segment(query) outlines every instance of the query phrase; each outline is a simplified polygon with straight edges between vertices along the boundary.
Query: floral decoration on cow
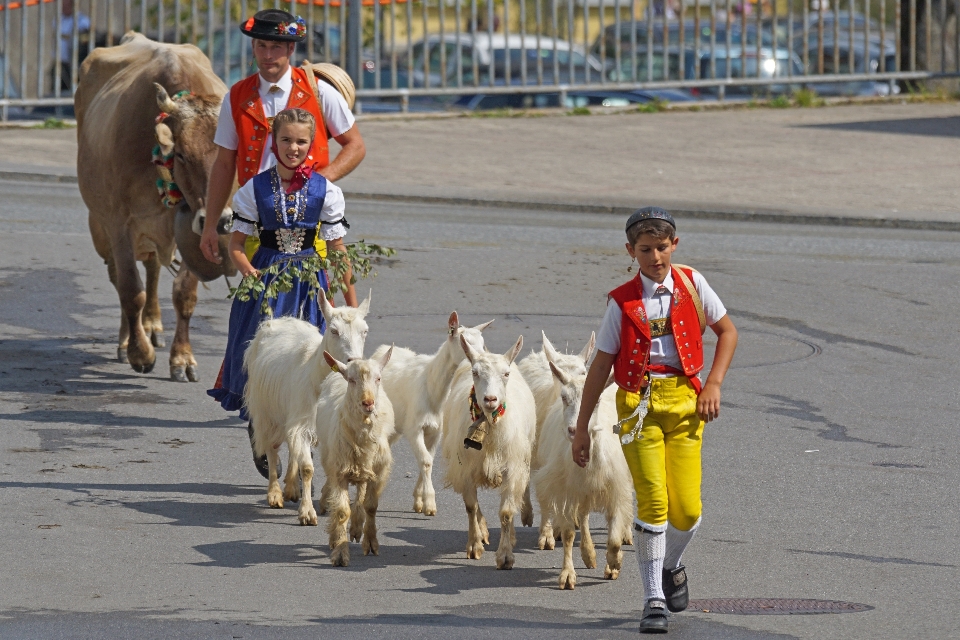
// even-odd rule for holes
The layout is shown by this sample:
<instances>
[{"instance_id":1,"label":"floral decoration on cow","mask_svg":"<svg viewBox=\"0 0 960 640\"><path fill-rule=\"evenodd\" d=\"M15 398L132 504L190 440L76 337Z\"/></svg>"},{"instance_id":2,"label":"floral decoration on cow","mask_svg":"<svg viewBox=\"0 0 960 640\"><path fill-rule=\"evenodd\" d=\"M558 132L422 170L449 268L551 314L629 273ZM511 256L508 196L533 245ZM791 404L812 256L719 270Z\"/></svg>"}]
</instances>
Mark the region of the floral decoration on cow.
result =
<instances>
[{"instance_id":1,"label":"floral decoration on cow","mask_svg":"<svg viewBox=\"0 0 960 640\"><path fill-rule=\"evenodd\" d=\"M306 31L306 27L304 19L298 16L295 22L282 22L277 25L277 30L279 34L299 37L305 36Z\"/></svg>"}]
</instances>

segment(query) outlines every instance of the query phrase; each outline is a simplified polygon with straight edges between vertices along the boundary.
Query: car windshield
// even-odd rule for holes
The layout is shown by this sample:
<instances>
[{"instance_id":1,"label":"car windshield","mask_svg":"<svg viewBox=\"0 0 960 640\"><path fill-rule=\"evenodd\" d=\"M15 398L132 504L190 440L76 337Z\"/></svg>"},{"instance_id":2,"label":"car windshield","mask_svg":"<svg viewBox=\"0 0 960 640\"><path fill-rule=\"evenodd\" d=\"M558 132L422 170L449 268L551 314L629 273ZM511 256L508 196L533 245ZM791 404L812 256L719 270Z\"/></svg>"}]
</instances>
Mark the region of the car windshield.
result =
<instances>
[{"instance_id":1,"label":"car windshield","mask_svg":"<svg viewBox=\"0 0 960 640\"><path fill-rule=\"evenodd\" d=\"M458 48L457 43L447 42L442 48L440 43L432 42L428 44L428 63L429 73L440 74L443 67L441 52L445 53L447 73L455 73L455 64ZM413 69L422 73L424 66L424 43L419 43L413 46ZM468 45L459 45L463 68L472 67L472 48Z\"/></svg>"}]
</instances>

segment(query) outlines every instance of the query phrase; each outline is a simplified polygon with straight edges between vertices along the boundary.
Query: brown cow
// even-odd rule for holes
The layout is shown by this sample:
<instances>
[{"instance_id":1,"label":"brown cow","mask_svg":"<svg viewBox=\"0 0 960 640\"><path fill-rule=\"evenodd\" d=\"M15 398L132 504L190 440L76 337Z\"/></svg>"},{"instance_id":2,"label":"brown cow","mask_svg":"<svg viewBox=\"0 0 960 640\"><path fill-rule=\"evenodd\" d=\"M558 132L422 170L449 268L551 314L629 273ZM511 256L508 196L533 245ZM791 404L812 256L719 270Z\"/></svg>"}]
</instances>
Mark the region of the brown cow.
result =
<instances>
[{"instance_id":1,"label":"brown cow","mask_svg":"<svg viewBox=\"0 0 960 640\"><path fill-rule=\"evenodd\" d=\"M232 265L217 266L203 260L199 250L199 234L190 232L190 227L199 228L194 218L202 215L209 170L217 154L213 141L220 105L226 89L201 51L192 45L161 44L134 33L126 34L118 47L96 49L83 63L74 103L78 126L78 178L81 195L89 211L89 225L96 250L107 264L109 276L119 295L122 313L118 352L120 362L128 361L136 372L149 373L157 360L154 348L164 345L157 290L160 267L171 265L178 243L186 268L180 268L173 285L173 301L178 321L170 354L170 375L175 381L197 381L196 364L189 341L189 321L196 305L198 276L206 281L234 271ZM158 142L165 153L174 152L173 176L184 197L180 212L163 204L156 185L158 174L151 153ZM136 264L143 261L148 276L145 288ZM219 226L222 234L228 226L231 212L226 210ZM226 255L226 235L221 235L221 255ZM156 122L161 112L169 115L161 122Z\"/></svg>"}]
</instances>

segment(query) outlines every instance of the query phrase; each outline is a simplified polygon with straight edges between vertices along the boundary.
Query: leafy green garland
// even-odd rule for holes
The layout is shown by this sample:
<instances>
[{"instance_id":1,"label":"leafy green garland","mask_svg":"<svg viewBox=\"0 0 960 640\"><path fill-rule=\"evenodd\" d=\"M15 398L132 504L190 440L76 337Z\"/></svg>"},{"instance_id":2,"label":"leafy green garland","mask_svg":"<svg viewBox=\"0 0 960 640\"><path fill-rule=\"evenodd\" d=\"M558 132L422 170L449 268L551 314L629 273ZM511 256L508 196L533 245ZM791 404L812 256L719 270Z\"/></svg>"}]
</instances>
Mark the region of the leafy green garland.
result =
<instances>
[{"instance_id":1,"label":"leafy green garland","mask_svg":"<svg viewBox=\"0 0 960 640\"><path fill-rule=\"evenodd\" d=\"M245 276L237 287L230 288L229 297L245 302L262 294L261 311L267 317L273 316L269 301L277 298L280 293L286 293L292 290L296 279L309 285L308 297L314 298L321 289L318 274L324 269L328 276L327 298L332 300L335 293L345 291L347 287L346 275L351 266L353 271L349 284L355 284L358 278L366 278L371 274L374 262L379 262L380 258L396 255L396 250L376 244L367 244L363 240L345 245L346 251L337 251L328 249L326 257L315 255L304 258L293 256L275 263L255 274Z\"/></svg>"}]
</instances>

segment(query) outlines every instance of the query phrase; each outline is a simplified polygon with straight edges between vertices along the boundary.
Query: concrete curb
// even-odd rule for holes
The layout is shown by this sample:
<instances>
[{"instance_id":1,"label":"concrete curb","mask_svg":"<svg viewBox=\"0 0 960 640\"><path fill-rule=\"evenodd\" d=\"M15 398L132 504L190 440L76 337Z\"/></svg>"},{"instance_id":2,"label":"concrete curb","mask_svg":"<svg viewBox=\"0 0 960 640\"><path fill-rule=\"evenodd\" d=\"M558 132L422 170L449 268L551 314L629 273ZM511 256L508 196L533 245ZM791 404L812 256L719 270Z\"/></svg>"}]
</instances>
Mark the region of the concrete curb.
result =
<instances>
[{"instance_id":1,"label":"concrete curb","mask_svg":"<svg viewBox=\"0 0 960 640\"><path fill-rule=\"evenodd\" d=\"M785 210L743 209L713 209L671 206L670 210L675 216L688 219L837 226L873 228L891 228L938 231L960 231L960 218L956 221L838 215L811 213L798 213ZM635 207L611 204L568 203L530 200L490 199L485 198L375 192L343 188L344 194L349 197L368 200L512 209L550 211L585 214L612 214L626 216L633 212Z\"/></svg>"},{"instance_id":2,"label":"concrete curb","mask_svg":"<svg viewBox=\"0 0 960 640\"><path fill-rule=\"evenodd\" d=\"M755 209L711 209L683 206L671 208L671 213L680 218L705 220L758 222L767 223L875 228L890 228L935 231L960 231L960 220L954 221L822 214L818 213L798 213L785 210ZM612 204L556 202L518 199L490 199L484 198L367 191L347 187L343 189L345 196L357 199L442 205L498 208L588 214L612 214L625 216L634 211L632 207ZM77 175L65 174L0 171L0 180L6 181L77 184Z\"/></svg>"},{"instance_id":3,"label":"concrete curb","mask_svg":"<svg viewBox=\"0 0 960 640\"><path fill-rule=\"evenodd\" d=\"M46 173L20 172L12 171L0 171L0 180L10 181L56 183L76 184L78 180L77 175L68 174Z\"/></svg>"}]
</instances>

